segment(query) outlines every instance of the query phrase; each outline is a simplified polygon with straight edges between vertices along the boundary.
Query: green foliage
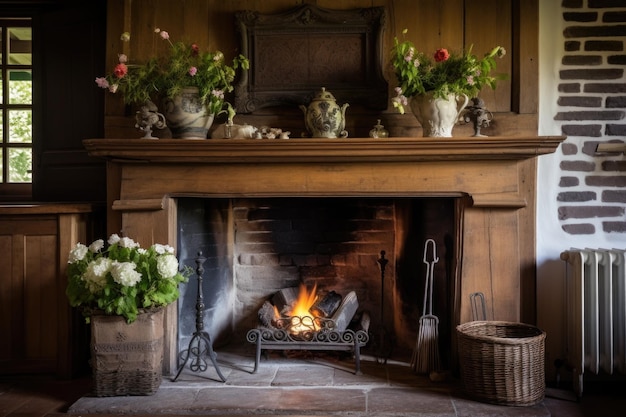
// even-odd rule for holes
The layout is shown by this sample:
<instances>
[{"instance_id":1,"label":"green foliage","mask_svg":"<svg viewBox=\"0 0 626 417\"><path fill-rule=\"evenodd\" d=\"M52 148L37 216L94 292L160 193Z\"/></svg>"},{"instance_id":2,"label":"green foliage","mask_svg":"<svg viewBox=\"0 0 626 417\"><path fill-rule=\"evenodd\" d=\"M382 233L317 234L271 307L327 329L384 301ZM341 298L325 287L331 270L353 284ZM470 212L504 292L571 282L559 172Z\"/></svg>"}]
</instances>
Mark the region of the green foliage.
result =
<instances>
[{"instance_id":1,"label":"green foliage","mask_svg":"<svg viewBox=\"0 0 626 417\"><path fill-rule=\"evenodd\" d=\"M30 147L26 148L8 147L7 152L9 171L9 175L8 182L17 183L27 183L32 181L32 150ZM17 143L32 144L32 110L9 110L9 111L9 135L11 143ZM9 83L10 90L9 95L11 104L27 104L32 103L32 81L14 81Z\"/></svg>"},{"instance_id":2,"label":"green foliage","mask_svg":"<svg viewBox=\"0 0 626 417\"><path fill-rule=\"evenodd\" d=\"M149 100L156 102L166 97L171 99L187 87L198 87L201 101L209 114L217 114L222 110L224 103L224 95L232 91L236 68L249 69L249 62L242 54L234 58L231 67L225 63L223 53L219 51L211 52L201 52L196 44L188 44L181 42L171 43L168 32L157 30L156 34L168 43L168 50L162 54L151 58L144 64L126 64L127 58L123 53L112 74L95 79L98 85L114 93L120 93L127 104L142 104ZM130 38L130 34L124 33L121 39L127 42Z\"/></svg>"},{"instance_id":3,"label":"green foliage","mask_svg":"<svg viewBox=\"0 0 626 417\"><path fill-rule=\"evenodd\" d=\"M32 166L32 150L29 148L14 148L9 150L9 164L10 168L9 173L9 181L13 183L24 183L33 181L31 172Z\"/></svg>"},{"instance_id":4,"label":"green foliage","mask_svg":"<svg viewBox=\"0 0 626 417\"><path fill-rule=\"evenodd\" d=\"M491 75L492 71L496 69L496 57L502 58L506 52L502 47L498 46L494 48L481 59L472 54L472 48L461 54L451 54L443 48L436 51L431 58L422 52L418 52L412 42L407 40L400 42L396 36L391 53L391 63L398 81L399 85L396 89L397 96L392 99L394 105L402 114L408 98L431 91L435 97L444 98L451 94L461 95L465 94L471 98L476 96L485 85L495 89L497 80L505 77L504 75L496 76ZM408 32L405 28L403 35Z\"/></svg>"},{"instance_id":5,"label":"green foliage","mask_svg":"<svg viewBox=\"0 0 626 417\"><path fill-rule=\"evenodd\" d=\"M105 251L103 240L97 240L88 247L79 243L70 251L68 263L68 285L65 292L72 307L80 307L88 323L90 316L97 312L106 314L124 316L129 323L135 321L140 310L163 307L177 300L179 296L178 284L186 281L190 273L188 269L180 272L178 262L173 254L173 248L166 245L155 244L148 249L143 249L131 239L111 235L108 241L109 246Z\"/></svg>"}]
</instances>

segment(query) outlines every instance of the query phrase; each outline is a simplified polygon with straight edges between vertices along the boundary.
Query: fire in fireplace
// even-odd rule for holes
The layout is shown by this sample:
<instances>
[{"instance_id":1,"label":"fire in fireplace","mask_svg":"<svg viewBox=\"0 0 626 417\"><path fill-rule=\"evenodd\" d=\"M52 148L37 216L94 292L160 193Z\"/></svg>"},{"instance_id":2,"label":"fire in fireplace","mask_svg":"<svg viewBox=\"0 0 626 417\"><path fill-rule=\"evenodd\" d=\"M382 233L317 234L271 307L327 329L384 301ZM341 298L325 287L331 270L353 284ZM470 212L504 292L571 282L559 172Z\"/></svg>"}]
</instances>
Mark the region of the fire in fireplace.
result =
<instances>
[{"instance_id":1,"label":"fire in fireplace","mask_svg":"<svg viewBox=\"0 0 626 417\"><path fill-rule=\"evenodd\" d=\"M290 334L299 335L311 332L315 332L321 330L320 321L323 317L315 312L312 308L317 300L317 284L314 285L312 290L309 291L305 285L301 283L299 290L297 299L293 302L287 299L283 308L288 308L284 315L279 311L278 306L274 305L274 318L270 322L279 327L282 319L286 317L289 323Z\"/></svg>"},{"instance_id":2,"label":"fire in fireplace","mask_svg":"<svg viewBox=\"0 0 626 417\"><path fill-rule=\"evenodd\" d=\"M321 330L320 320L325 318L319 311L313 308L318 298L316 283L310 291L304 284L301 284L296 295L296 289L293 287L283 289L272 298L272 302L266 301L259 311L259 320L262 325L282 329L287 328L290 334L296 337L301 336L305 339L307 334Z\"/></svg>"},{"instance_id":3,"label":"fire in fireplace","mask_svg":"<svg viewBox=\"0 0 626 417\"><path fill-rule=\"evenodd\" d=\"M315 333L324 330L333 330L344 331L350 324L359 306L356 295L353 290L344 297L333 290L324 294L318 292L316 283L311 290L305 284L300 284L299 288L293 287L284 288L278 292L269 300L265 301L259 311L259 325L269 328L281 329L287 331L291 337L301 340L307 340L315 337ZM367 314L364 322L370 322ZM361 325L363 330L368 330Z\"/></svg>"},{"instance_id":4,"label":"fire in fireplace","mask_svg":"<svg viewBox=\"0 0 626 417\"><path fill-rule=\"evenodd\" d=\"M369 316L364 313L358 329L348 328L358 308L358 302L354 290L342 297L333 290L322 297L317 292L317 284L310 290L302 283L298 289L291 287L282 289L273 296L271 301L266 301L259 311L259 326L248 331L246 337L249 342L256 344L256 351L254 373L258 368L262 350L306 350L351 351L355 359L355 372L360 374L360 350L369 340L368 330L363 324L369 325Z\"/></svg>"}]
</instances>

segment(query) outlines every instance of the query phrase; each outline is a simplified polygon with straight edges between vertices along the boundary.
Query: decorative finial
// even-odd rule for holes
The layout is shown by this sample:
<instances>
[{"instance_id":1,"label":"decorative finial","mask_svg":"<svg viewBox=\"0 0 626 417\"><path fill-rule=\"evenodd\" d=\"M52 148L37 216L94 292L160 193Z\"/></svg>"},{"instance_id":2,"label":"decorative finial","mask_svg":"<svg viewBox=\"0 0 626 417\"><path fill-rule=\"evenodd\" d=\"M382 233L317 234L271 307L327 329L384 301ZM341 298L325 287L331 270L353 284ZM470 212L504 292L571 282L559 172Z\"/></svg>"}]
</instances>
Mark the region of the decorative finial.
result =
<instances>
[{"instance_id":1,"label":"decorative finial","mask_svg":"<svg viewBox=\"0 0 626 417\"><path fill-rule=\"evenodd\" d=\"M493 114L485 108L483 99L476 97L471 99L473 104L471 106L467 106L461 118L461 122L468 123L472 122L474 125L474 133L473 137L486 137L486 135L482 135L480 131L482 127L488 127L493 119Z\"/></svg>"}]
</instances>

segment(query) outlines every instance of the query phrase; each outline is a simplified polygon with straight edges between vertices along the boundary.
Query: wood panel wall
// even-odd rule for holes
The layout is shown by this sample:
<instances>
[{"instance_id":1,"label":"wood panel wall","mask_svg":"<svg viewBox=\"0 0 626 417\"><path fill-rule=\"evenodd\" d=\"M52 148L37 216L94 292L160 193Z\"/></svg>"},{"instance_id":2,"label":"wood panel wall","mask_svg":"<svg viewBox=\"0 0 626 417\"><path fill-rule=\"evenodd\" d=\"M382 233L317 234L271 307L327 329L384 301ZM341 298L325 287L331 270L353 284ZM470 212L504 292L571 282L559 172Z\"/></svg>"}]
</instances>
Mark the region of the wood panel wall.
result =
<instances>
[{"instance_id":1,"label":"wood panel wall","mask_svg":"<svg viewBox=\"0 0 626 417\"><path fill-rule=\"evenodd\" d=\"M94 78L104 64L105 23L106 0L90 0L89 2L61 1L39 2L23 2L26 8L31 3L30 12L35 14L33 21L33 72L35 81L33 87L33 170L32 201L43 202L74 202L78 201L103 202L105 197L105 165L103 161L87 156L81 141L88 137L100 137L104 131L104 105L100 89L94 87ZM58 39L72 39L73 54L67 55L67 45ZM4 201L17 201L13 198Z\"/></svg>"},{"instance_id":2,"label":"wood panel wall","mask_svg":"<svg viewBox=\"0 0 626 417\"><path fill-rule=\"evenodd\" d=\"M508 53L498 64L497 72L508 74L508 79L500 82L496 90L485 89L481 94L487 106L496 116L492 126L482 131L490 136L537 135L538 57L538 0L487 0L479 2L468 0L233 0L110 0L108 4L107 51L107 68L103 68L103 74L113 68L121 52L126 53L132 62L143 62L150 56L163 50L163 42L153 33L156 27L169 32L172 39L196 42L210 50L222 50L229 61L239 50L239 36L235 29L234 12L241 10L252 10L267 14L282 12L306 3L329 9L346 9L383 6L386 10L382 60L391 98L396 81L388 61L394 36L400 36L403 29L408 29L407 37L422 51L433 51L441 46L457 52L472 46L474 51L479 57L497 45L504 46ZM352 101L346 113L347 127L351 137L365 137L379 118L392 135L400 137L421 136L421 129L412 114L398 115L392 107L382 112L367 111ZM253 115L237 115L236 122L279 127L292 131L292 137L299 136L305 130L302 112L296 108L269 108L260 110ZM142 136L134 129L134 109L127 107L115 96L106 93L105 120L105 138L130 138ZM458 136L470 136L473 132L470 126L456 126L454 134ZM131 41L123 44L119 35L125 31L131 32ZM223 120L217 119L215 126Z\"/></svg>"},{"instance_id":3,"label":"wood panel wall","mask_svg":"<svg viewBox=\"0 0 626 417\"><path fill-rule=\"evenodd\" d=\"M88 343L83 339L86 333L84 321L78 317L77 311L69 306L65 292L67 285L67 260L70 249L78 242L87 242L92 206L85 204L49 204L45 205L14 205L0 206L0 263L3 267L0 277L0 335L0 374L54 372L61 377L68 377L79 371L77 367L85 365L88 352Z\"/></svg>"}]
</instances>

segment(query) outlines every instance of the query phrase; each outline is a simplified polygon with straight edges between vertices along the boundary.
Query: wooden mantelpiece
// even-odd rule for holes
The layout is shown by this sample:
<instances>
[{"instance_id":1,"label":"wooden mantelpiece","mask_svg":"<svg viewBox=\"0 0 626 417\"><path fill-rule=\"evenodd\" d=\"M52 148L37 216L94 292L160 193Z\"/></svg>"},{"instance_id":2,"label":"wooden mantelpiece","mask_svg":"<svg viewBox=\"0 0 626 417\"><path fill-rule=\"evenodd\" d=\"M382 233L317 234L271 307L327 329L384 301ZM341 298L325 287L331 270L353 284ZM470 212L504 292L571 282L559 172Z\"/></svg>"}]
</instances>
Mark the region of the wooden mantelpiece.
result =
<instances>
[{"instance_id":1,"label":"wooden mantelpiece","mask_svg":"<svg viewBox=\"0 0 626 417\"><path fill-rule=\"evenodd\" d=\"M236 140L195 140L90 139L83 142L90 155L107 158L108 204L108 232L115 233L122 231L147 246L155 242L176 246L176 197L206 198L302 196L407 197L442 196L463 197L460 238L461 244L458 297L459 313L455 320L460 323L470 320L469 293L480 291L487 297L488 319L535 322L535 208L536 156L554 152L564 137L536 137L345 139ZM165 372L175 370L175 344L166 342ZM168 331L171 342L176 340L175 310L170 308Z\"/></svg>"},{"instance_id":2,"label":"wooden mantelpiece","mask_svg":"<svg viewBox=\"0 0 626 417\"><path fill-rule=\"evenodd\" d=\"M381 140L367 139L221 140L156 140L98 139L85 140L84 144L90 155L109 159L109 176L114 167L126 167L126 171L145 172L144 176L127 177L122 182L125 186L116 192L119 180L111 179L109 185L111 204L119 210L138 210L147 205L160 205L164 196L206 195L213 196L345 196L470 195L474 206L519 208L534 202L534 187L530 201L519 181L534 183L534 165L531 173L524 173L525 162L543 154L552 153L564 138L560 137L498 137L470 138L398 138ZM175 185L169 182L179 176ZM149 181L139 186L142 179Z\"/></svg>"},{"instance_id":3,"label":"wooden mantelpiece","mask_svg":"<svg viewBox=\"0 0 626 417\"><path fill-rule=\"evenodd\" d=\"M84 144L90 155L104 157L111 159L142 162L177 163L258 163L266 164L290 162L344 162L348 163L398 161L413 162L450 160L454 161L507 159L512 160L522 160L553 152L564 138L560 137L469 137L465 138L407 138L373 139L368 138L328 139L252 140L185 140L171 139L149 140L107 139L85 139Z\"/></svg>"}]
</instances>

